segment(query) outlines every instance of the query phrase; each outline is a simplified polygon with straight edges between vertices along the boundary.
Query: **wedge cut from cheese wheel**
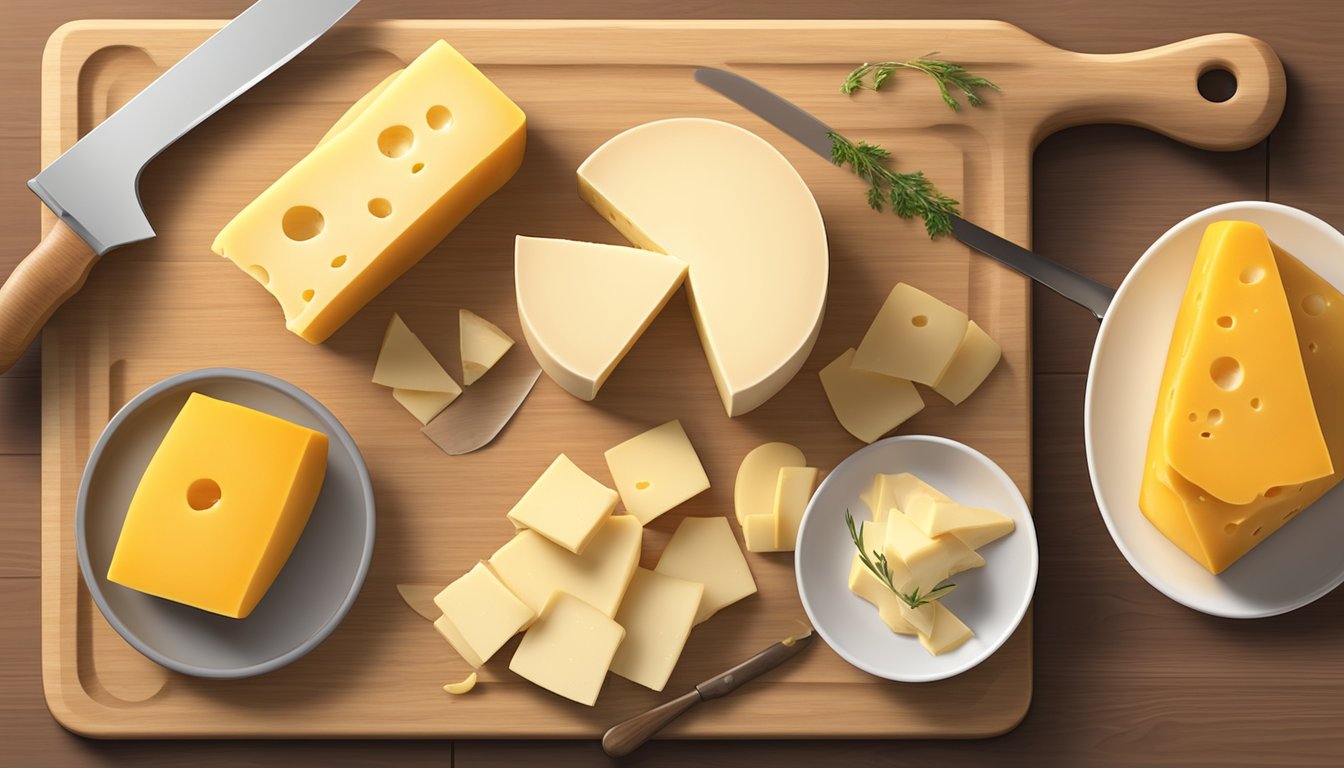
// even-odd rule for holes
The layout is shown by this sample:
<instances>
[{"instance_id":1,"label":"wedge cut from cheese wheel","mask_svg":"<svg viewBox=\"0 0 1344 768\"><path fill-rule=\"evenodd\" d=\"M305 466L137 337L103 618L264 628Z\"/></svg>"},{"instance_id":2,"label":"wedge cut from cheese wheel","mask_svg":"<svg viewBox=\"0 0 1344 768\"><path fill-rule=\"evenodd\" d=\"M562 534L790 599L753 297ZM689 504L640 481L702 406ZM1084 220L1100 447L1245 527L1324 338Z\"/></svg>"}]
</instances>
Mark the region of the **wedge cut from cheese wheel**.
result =
<instances>
[{"instance_id":1,"label":"wedge cut from cheese wheel","mask_svg":"<svg viewBox=\"0 0 1344 768\"><path fill-rule=\"evenodd\" d=\"M914 499L907 507L906 514L927 536L936 537L948 534L955 536L972 549L977 549L1010 533L1016 528L1012 518L992 510L970 507L950 502L939 501L929 496L921 496Z\"/></svg>"},{"instance_id":2,"label":"wedge cut from cheese wheel","mask_svg":"<svg viewBox=\"0 0 1344 768\"><path fill-rule=\"evenodd\" d=\"M802 451L790 444L781 442L771 442L757 446L744 457L737 472L734 489L734 507L738 523L745 526L747 516L772 513L780 469L787 466L794 467L806 466L806 459Z\"/></svg>"},{"instance_id":3,"label":"wedge cut from cheese wheel","mask_svg":"<svg viewBox=\"0 0 1344 768\"><path fill-rule=\"evenodd\" d=\"M969 321L965 335L948 367L932 388L955 405L961 403L977 390L1001 360L1002 349L975 321Z\"/></svg>"},{"instance_id":4,"label":"wedge cut from cheese wheel","mask_svg":"<svg viewBox=\"0 0 1344 768\"><path fill-rule=\"evenodd\" d=\"M591 706L595 704L613 658L625 635L625 630L603 612L572 595L556 591L548 601L537 621L528 629L509 664L510 670L547 690L577 702Z\"/></svg>"},{"instance_id":5,"label":"wedge cut from cheese wheel","mask_svg":"<svg viewBox=\"0 0 1344 768\"><path fill-rule=\"evenodd\" d=\"M587 402L593 399L615 368L685 280L687 263L670 256L631 247L520 236L515 239L515 274L516 296L524 337L540 365L553 380L571 394Z\"/></svg>"},{"instance_id":6,"label":"wedge cut from cheese wheel","mask_svg":"<svg viewBox=\"0 0 1344 768\"><path fill-rule=\"evenodd\" d=\"M404 407L418 420L423 424L427 424L457 398L458 394L451 392L428 392L408 389L392 388L392 394L394 399Z\"/></svg>"},{"instance_id":7,"label":"wedge cut from cheese wheel","mask_svg":"<svg viewBox=\"0 0 1344 768\"><path fill-rule=\"evenodd\" d=\"M872 443L886 433L894 429L924 408L924 402L910 381L879 374L853 367L855 351L852 347L820 371L819 376L831 407L842 427L851 434L865 443Z\"/></svg>"},{"instance_id":8,"label":"wedge cut from cheese wheel","mask_svg":"<svg viewBox=\"0 0 1344 768\"><path fill-rule=\"evenodd\" d=\"M691 631L704 590L703 584L670 577L644 568L638 568L615 619L627 632L611 664L611 672L655 691L663 690L680 656Z\"/></svg>"},{"instance_id":9,"label":"wedge cut from cheese wheel","mask_svg":"<svg viewBox=\"0 0 1344 768\"><path fill-rule=\"evenodd\" d=\"M459 309L459 341L463 375L463 384L468 385L473 383L488 371L514 344L514 340L494 324L484 319L467 309Z\"/></svg>"},{"instance_id":10,"label":"wedge cut from cheese wheel","mask_svg":"<svg viewBox=\"0 0 1344 768\"><path fill-rule=\"evenodd\" d=\"M688 290L699 333L720 396L729 417L745 414L768 400L793 378L811 351L821 325L829 274L828 247L820 210L805 183L788 161L766 141L733 124L698 118L676 118L639 125L616 136L597 149L577 170L581 196L636 246L682 258L689 263Z\"/></svg>"},{"instance_id":11,"label":"wedge cut from cheese wheel","mask_svg":"<svg viewBox=\"0 0 1344 768\"><path fill-rule=\"evenodd\" d=\"M683 520L667 543L655 569L660 574L704 584L705 588L702 600L696 614L695 623L699 624L723 608L756 592L757 587L727 519L722 517L688 517Z\"/></svg>"},{"instance_id":12,"label":"wedge cut from cheese wheel","mask_svg":"<svg viewBox=\"0 0 1344 768\"><path fill-rule=\"evenodd\" d=\"M905 283L898 283L892 290L857 349L853 364L857 368L932 386L941 379L951 364L966 334L969 320L965 314L930 295Z\"/></svg>"},{"instance_id":13,"label":"wedge cut from cheese wheel","mask_svg":"<svg viewBox=\"0 0 1344 768\"><path fill-rule=\"evenodd\" d=\"M504 585L533 610L540 612L555 591L563 591L578 597L609 616L614 616L639 561L643 529L638 520L628 515L608 517L581 555L577 555L554 543L532 530L522 530L492 555L487 564Z\"/></svg>"},{"instance_id":14,"label":"wedge cut from cheese wheel","mask_svg":"<svg viewBox=\"0 0 1344 768\"><path fill-rule=\"evenodd\" d=\"M1261 226L1247 222L1213 222L1205 231L1174 329L1167 364L1159 397L1170 399L1162 427L1166 463L1174 471L1218 499L1233 504L1247 504L1278 486L1296 486L1332 474L1333 468L1316 413L1297 340L1292 314L1270 242Z\"/></svg>"},{"instance_id":15,"label":"wedge cut from cheese wheel","mask_svg":"<svg viewBox=\"0 0 1344 768\"><path fill-rule=\"evenodd\" d=\"M409 328L399 315L394 313L386 330L372 380L376 384L393 388L425 392L461 394L461 389L418 337Z\"/></svg>"}]
</instances>

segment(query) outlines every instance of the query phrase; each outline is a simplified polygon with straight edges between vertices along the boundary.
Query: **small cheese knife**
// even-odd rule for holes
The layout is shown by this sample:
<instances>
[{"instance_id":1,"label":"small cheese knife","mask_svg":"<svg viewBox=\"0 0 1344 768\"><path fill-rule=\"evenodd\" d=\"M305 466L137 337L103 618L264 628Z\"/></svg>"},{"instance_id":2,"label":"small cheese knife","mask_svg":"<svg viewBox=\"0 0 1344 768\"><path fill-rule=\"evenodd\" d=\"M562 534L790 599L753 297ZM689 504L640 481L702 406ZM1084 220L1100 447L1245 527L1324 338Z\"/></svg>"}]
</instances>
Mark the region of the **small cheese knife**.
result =
<instances>
[{"instance_id":1,"label":"small cheese knife","mask_svg":"<svg viewBox=\"0 0 1344 768\"><path fill-rule=\"evenodd\" d=\"M952 235L965 245L990 257L1091 311L1099 320L1103 317L1114 295L1115 290L1022 247L960 217L952 216ZM749 79L725 70L713 68L697 68L694 73L695 80L749 110L824 158L831 162L832 133L838 133L809 113Z\"/></svg>"},{"instance_id":2,"label":"small cheese knife","mask_svg":"<svg viewBox=\"0 0 1344 768\"><path fill-rule=\"evenodd\" d=\"M138 179L145 166L169 145L310 45L357 4L359 0L259 0L174 65L27 183L59 221L0 287L0 374L9 368L25 350L54 311L80 289L97 259L113 248L150 238L155 234L140 205Z\"/></svg>"},{"instance_id":3,"label":"small cheese knife","mask_svg":"<svg viewBox=\"0 0 1344 768\"><path fill-rule=\"evenodd\" d=\"M684 695L614 726L605 733L601 741L604 752L611 757L622 757L634 751L660 730L693 706L702 702L728 695L742 685L779 666L810 646L816 634L810 628L803 632L776 643L749 659L721 674L701 683Z\"/></svg>"}]
</instances>

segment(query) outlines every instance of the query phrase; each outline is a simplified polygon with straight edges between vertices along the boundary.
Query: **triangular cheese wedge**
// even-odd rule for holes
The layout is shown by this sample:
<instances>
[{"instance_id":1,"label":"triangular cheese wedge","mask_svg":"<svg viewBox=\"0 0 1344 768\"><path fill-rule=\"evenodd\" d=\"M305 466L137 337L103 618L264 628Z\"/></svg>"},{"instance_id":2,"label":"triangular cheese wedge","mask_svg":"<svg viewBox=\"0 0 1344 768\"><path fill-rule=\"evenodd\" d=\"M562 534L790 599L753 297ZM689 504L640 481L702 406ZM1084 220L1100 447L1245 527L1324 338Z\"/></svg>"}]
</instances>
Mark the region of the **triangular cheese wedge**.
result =
<instances>
[{"instance_id":1,"label":"triangular cheese wedge","mask_svg":"<svg viewBox=\"0 0 1344 768\"><path fill-rule=\"evenodd\" d=\"M1167 465L1210 494L1230 504L1247 504L1274 487L1298 485L1331 474L1334 469L1317 419L1279 269L1264 230L1254 223L1229 221L1213 223L1206 230L1176 324L1160 397L1170 400L1162 426Z\"/></svg>"},{"instance_id":2,"label":"triangular cheese wedge","mask_svg":"<svg viewBox=\"0 0 1344 768\"><path fill-rule=\"evenodd\" d=\"M459 309L460 348L464 385L471 385L492 367L514 344L514 340L497 326L466 309Z\"/></svg>"},{"instance_id":3,"label":"triangular cheese wedge","mask_svg":"<svg viewBox=\"0 0 1344 768\"><path fill-rule=\"evenodd\" d=\"M394 388L392 392L394 398L423 424L427 425L431 421L452 402L457 398L459 392L428 392L408 389Z\"/></svg>"},{"instance_id":4,"label":"triangular cheese wedge","mask_svg":"<svg viewBox=\"0 0 1344 768\"><path fill-rule=\"evenodd\" d=\"M515 272L517 300L524 335L539 364L561 387L582 400L592 400L611 373L687 276L687 263L670 256L629 247L519 236L515 248Z\"/></svg>"},{"instance_id":5,"label":"triangular cheese wedge","mask_svg":"<svg viewBox=\"0 0 1344 768\"><path fill-rule=\"evenodd\" d=\"M1012 532L1016 528L1013 519L991 510L965 506L951 502L940 501L928 496L920 496L911 501L905 513L927 536L934 537L951 534L971 549L977 549Z\"/></svg>"},{"instance_id":6,"label":"triangular cheese wedge","mask_svg":"<svg viewBox=\"0 0 1344 768\"><path fill-rule=\"evenodd\" d=\"M385 334L382 346L372 379L373 383L397 389L455 394L460 394L461 388L443 368L416 335L410 330L399 316L394 313Z\"/></svg>"}]
</instances>

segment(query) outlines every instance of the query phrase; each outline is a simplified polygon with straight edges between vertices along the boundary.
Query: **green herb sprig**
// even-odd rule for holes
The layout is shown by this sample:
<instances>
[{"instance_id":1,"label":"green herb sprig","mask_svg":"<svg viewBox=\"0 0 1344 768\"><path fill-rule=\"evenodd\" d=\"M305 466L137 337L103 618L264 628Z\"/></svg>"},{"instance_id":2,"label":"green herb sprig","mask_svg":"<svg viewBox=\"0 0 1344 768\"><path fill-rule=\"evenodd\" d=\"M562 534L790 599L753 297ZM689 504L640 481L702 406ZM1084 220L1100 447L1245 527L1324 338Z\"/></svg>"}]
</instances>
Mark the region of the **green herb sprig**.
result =
<instances>
[{"instance_id":1,"label":"green herb sprig","mask_svg":"<svg viewBox=\"0 0 1344 768\"><path fill-rule=\"evenodd\" d=\"M895 214L904 219L920 217L929 236L933 238L952 233L952 216L959 216L958 200L941 193L921 171L902 173L891 170L884 163L890 156L890 152L879 146L860 141L856 143L835 132L830 132L832 161L838 166L849 166L858 177L869 184L867 195L868 205L880 213L888 205Z\"/></svg>"},{"instance_id":2,"label":"green herb sprig","mask_svg":"<svg viewBox=\"0 0 1344 768\"><path fill-rule=\"evenodd\" d=\"M848 95L860 89L880 90L898 70L905 69L927 73L935 81L945 104L954 111L960 109L960 103L952 91L960 92L972 107L979 107L985 102L978 90L985 89L1002 93L1002 89L986 78L972 74L961 65L935 58L936 52L924 57L902 61L889 61L864 64L849 72L841 86L841 91Z\"/></svg>"},{"instance_id":3,"label":"green herb sprig","mask_svg":"<svg viewBox=\"0 0 1344 768\"><path fill-rule=\"evenodd\" d=\"M869 558L869 553L864 549L862 535L862 523L857 526L851 512L846 510L845 519L852 540L858 552L861 561L881 582L910 608L914 610L939 598L956 586L952 583L945 583L937 586L927 593L921 594L921 590L917 585L911 593L903 593L894 584L888 560L884 553L876 549L872 551L873 558Z\"/></svg>"}]
</instances>

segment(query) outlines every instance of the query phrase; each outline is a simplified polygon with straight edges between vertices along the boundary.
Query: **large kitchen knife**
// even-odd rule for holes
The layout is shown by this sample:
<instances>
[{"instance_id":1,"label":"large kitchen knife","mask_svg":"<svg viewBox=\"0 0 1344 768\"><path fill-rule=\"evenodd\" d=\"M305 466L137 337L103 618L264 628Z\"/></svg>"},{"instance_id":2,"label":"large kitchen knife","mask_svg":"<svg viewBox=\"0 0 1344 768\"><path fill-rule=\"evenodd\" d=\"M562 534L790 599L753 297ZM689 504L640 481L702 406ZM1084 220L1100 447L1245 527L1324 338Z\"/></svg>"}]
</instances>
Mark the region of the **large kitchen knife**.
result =
<instances>
[{"instance_id":1,"label":"large kitchen knife","mask_svg":"<svg viewBox=\"0 0 1344 768\"><path fill-rule=\"evenodd\" d=\"M952 234L962 243L996 260L1088 309L1099 319L1104 315L1115 293L1113 289L1028 250L958 216L952 216ZM812 115L751 80L726 70L711 68L697 68L694 74L696 80L757 115L831 162L832 129Z\"/></svg>"},{"instance_id":2,"label":"large kitchen knife","mask_svg":"<svg viewBox=\"0 0 1344 768\"><path fill-rule=\"evenodd\" d=\"M86 135L27 184L60 220L0 287L0 373L9 368L24 351L53 312L82 286L92 266L104 253L119 246L151 238L155 234L140 205L138 179L147 163L188 131L302 51L353 8L359 0L258 0Z\"/></svg>"}]
</instances>

